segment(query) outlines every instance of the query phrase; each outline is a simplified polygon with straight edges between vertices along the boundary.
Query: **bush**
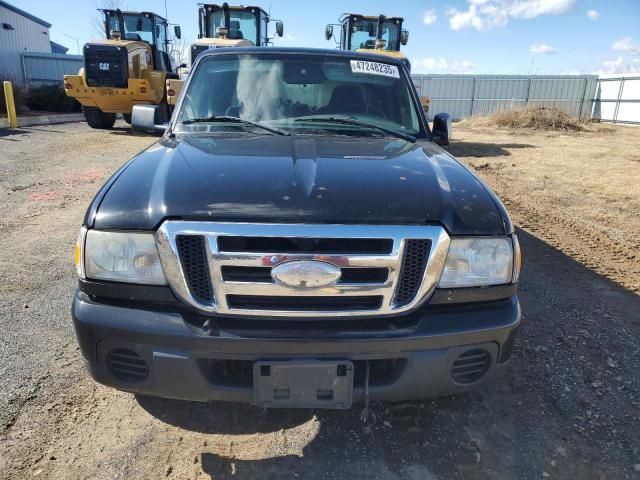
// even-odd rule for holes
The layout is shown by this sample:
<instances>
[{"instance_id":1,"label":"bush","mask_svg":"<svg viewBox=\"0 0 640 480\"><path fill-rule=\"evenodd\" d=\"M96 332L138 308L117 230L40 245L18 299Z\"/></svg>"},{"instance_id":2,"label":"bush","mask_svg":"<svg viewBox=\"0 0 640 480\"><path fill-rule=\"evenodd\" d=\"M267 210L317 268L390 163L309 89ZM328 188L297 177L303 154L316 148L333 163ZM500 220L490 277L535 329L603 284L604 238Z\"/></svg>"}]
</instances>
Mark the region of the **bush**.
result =
<instances>
[{"instance_id":1,"label":"bush","mask_svg":"<svg viewBox=\"0 0 640 480\"><path fill-rule=\"evenodd\" d=\"M81 110L80 104L74 99L66 95L61 85L47 85L29 89L26 104L29 109L34 110L57 112L63 112L63 113Z\"/></svg>"},{"instance_id":2,"label":"bush","mask_svg":"<svg viewBox=\"0 0 640 480\"><path fill-rule=\"evenodd\" d=\"M567 114L559 109L546 107L524 107L526 108L499 111L487 116L473 117L465 121L471 125L503 127L504 128L526 128L540 130L563 131L582 131L584 122L577 118Z\"/></svg>"}]
</instances>

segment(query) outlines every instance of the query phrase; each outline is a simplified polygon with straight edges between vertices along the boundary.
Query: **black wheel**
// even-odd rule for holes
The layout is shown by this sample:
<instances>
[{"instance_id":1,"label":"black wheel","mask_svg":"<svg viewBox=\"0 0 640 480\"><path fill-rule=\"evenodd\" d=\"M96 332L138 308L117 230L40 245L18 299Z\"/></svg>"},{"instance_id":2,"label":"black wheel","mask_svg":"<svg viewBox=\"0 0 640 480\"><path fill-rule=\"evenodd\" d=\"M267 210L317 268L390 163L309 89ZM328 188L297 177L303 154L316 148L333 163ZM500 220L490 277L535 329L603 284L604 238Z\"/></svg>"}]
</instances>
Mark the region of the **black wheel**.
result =
<instances>
[{"instance_id":1,"label":"black wheel","mask_svg":"<svg viewBox=\"0 0 640 480\"><path fill-rule=\"evenodd\" d=\"M108 129L112 128L115 123L116 119L116 114L112 113L102 112L99 108L95 107L83 107L83 113L86 120L90 127L98 129Z\"/></svg>"},{"instance_id":2,"label":"black wheel","mask_svg":"<svg viewBox=\"0 0 640 480\"><path fill-rule=\"evenodd\" d=\"M130 125L131 123L131 114L124 113L122 114L125 121L127 123Z\"/></svg>"}]
</instances>

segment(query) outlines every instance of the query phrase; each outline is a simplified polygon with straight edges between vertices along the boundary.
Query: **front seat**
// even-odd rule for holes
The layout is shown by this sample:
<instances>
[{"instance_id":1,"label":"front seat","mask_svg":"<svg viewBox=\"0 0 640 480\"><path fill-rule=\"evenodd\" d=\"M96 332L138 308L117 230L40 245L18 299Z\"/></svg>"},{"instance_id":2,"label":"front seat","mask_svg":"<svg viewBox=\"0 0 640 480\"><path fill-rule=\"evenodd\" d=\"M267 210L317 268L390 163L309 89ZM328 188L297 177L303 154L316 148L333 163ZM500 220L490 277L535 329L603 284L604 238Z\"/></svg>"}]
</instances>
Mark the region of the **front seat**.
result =
<instances>
[{"instance_id":1,"label":"front seat","mask_svg":"<svg viewBox=\"0 0 640 480\"><path fill-rule=\"evenodd\" d=\"M237 21L230 21L230 27L228 35L228 38L236 40L239 40L244 39L243 33L240 29L240 22L236 20Z\"/></svg>"},{"instance_id":2,"label":"front seat","mask_svg":"<svg viewBox=\"0 0 640 480\"><path fill-rule=\"evenodd\" d=\"M362 89L355 85L342 85L336 87L333 91L329 103L321 109L320 113L366 113L366 104Z\"/></svg>"},{"instance_id":3,"label":"front seat","mask_svg":"<svg viewBox=\"0 0 640 480\"><path fill-rule=\"evenodd\" d=\"M373 40L366 40L366 41L360 44L360 48L363 49L374 49L375 47L375 41Z\"/></svg>"}]
</instances>

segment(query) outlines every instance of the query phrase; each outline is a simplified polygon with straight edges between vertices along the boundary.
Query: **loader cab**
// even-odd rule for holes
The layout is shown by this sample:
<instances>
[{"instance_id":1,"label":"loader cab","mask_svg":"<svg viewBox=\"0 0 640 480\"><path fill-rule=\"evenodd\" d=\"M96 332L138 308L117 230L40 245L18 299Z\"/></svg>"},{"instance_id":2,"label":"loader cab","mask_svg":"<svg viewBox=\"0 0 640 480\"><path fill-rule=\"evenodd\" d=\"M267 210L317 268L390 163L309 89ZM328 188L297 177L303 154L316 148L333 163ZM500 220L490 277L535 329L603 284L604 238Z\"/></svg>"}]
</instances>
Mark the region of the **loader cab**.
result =
<instances>
[{"instance_id":1,"label":"loader cab","mask_svg":"<svg viewBox=\"0 0 640 480\"><path fill-rule=\"evenodd\" d=\"M225 2L222 6L213 4L201 5L199 12L200 38L226 38L230 40L248 40L255 46L265 46L269 43L268 26L270 19L268 13L259 7L251 6L230 6ZM282 36L282 22L277 21L276 30L279 36Z\"/></svg>"},{"instance_id":2,"label":"loader cab","mask_svg":"<svg viewBox=\"0 0 640 480\"><path fill-rule=\"evenodd\" d=\"M170 49L170 42L167 34L168 24L167 20L152 12L128 12L117 10L102 10L105 16L106 38L110 40L135 41L147 43L152 50L153 70L168 72L172 71L169 53ZM180 29L175 29L177 34Z\"/></svg>"},{"instance_id":3,"label":"loader cab","mask_svg":"<svg viewBox=\"0 0 640 480\"><path fill-rule=\"evenodd\" d=\"M269 36L268 26L271 21L275 21L276 34L281 37L283 33L283 25L281 21L271 19L268 13L259 7L251 6L231 6L226 2L221 5L213 4L201 4L198 13L199 34L198 39L191 47L191 63L193 64L198 55L210 48L235 47L266 46L271 42L273 36Z\"/></svg>"},{"instance_id":4,"label":"loader cab","mask_svg":"<svg viewBox=\"0 0 640 480\"><path fill-rule=\"evenodd\" d=\"M328 24L325 29L325 36L326 40L334 39L341 49L367 53L374 53L389 56L400 59L411 71L411 64L407 57L400 51L401 45L406 45L409 37L409 32L403 29L403 17L388 17L383 15L375 16L368 16L344 13L339 19L339 24ZM339 41L337 37L337 32L333 32L335 27L339 28Z\"/></svg>"},{"instance_id":5,"label":"loader cab","mask_svg":"<svg viewBox=\"0 0 640 480\"><path fill-rule=\"evenodd\" d=\"M359 50L381 50L384 52L399 52L402 45L406 45L408 38L408 32L402 28L403 22L403 18L399 17L387 17L383 15L377 16L365 16L357 14L343 14L339 20L341 29L340 44L341 49L356 51Z\"/></svg>"}]
</instances>

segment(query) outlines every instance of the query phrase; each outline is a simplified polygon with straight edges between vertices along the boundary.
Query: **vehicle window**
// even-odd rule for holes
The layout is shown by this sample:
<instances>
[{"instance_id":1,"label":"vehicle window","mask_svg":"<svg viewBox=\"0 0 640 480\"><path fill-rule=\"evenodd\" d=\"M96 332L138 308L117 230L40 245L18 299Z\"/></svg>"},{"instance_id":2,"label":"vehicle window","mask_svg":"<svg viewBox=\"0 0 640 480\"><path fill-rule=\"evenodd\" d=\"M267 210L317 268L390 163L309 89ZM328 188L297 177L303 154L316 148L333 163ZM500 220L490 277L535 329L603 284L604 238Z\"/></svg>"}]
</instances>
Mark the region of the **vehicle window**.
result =
<instances>
[{"instance_id":1,"label":"vehicle window","mask_svg":"<svg viewBox=\"0 0 640 480\"><path fill-rule=\"evenodd\" d=\"M157 23L156 28L156 43L159 48L166 51L167 49L166 24L161 23Z\"/></svg>"},{"instance_id":2,"label":"vehicle window","mask_svg":"<svg viewBox=\"0 0 640 480\"><path fill-rule=\"evenodd\" d=\"M254 13L247 11L242 11L230 10L230 26L228 34L228 38L233 39L246 39L256 44L257 40L257 18ZM215 38L219 37L217 30L218 27L224 27L224 15L222 10L217 10L210 15L209 20L209 30Z\"/></svg>"},{"instance_id":3,"label":"vehicle window","mask_svg":"<svg viewBox=\"0 0 640 480\"><path fill-rule=\"evenodd\" d=\"M120 31L120 27L118 23L118 19L117 16L111 14L107 14L107 25L108 35L109 39L111 36L111 32L116 31Z\"/></svg>"},{"instance_id":4,"label":"vehicle window","mask_svg":"<svg viewBox=\"0 0 640 480\"><path fill-rule=\"evenodd\" d=\"M263 54L259 55L234 55L214 56L203 59L196 71L186 93L182 108L177 117L179 122L196 118L207 118L218 115L236 116L254 122L264 122L274 126L290 128L305 128L305 118L338 116L356 119L383 127L414 134L420 131L419 118L408 87L408 81L401 70L395 71L396 77L355 71L350 59L315 55L298 55L284 58L280 55ZM177 130L188 130L199 127L178 124ZM382 62L372 62L382 68L391 66ZM396 66L388 69L393 73Z\"/></svg>"},{"instance_id":5,"label":"vehicle window","mask_svg":"<svg viewBox=\"0 0 640 480\"><path fill-rule=\"evenodd\" d=\"M376 20L358 20L353 22L352 27L351 46L351 50L364 49L371 49L375 48L375 43L378 25ZM385 42L384 50L393 51L398 50L400 26L391 21L384 21L383 28L382 38Z\"/></svg>"},{"instance_id":6,"label":"vehicle window","mask_svg":"<svg viewBox=\"0 0 640 480\"><path fill-rule=\"evenodd\" d=\"M122 38L126 40L133 40L142 41L153 44L153 20L149 16L143 15L139 15L123 14L124 26L124 32L121 32Z\"/></svg>"}]
</instances>

